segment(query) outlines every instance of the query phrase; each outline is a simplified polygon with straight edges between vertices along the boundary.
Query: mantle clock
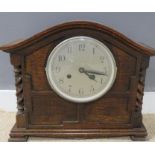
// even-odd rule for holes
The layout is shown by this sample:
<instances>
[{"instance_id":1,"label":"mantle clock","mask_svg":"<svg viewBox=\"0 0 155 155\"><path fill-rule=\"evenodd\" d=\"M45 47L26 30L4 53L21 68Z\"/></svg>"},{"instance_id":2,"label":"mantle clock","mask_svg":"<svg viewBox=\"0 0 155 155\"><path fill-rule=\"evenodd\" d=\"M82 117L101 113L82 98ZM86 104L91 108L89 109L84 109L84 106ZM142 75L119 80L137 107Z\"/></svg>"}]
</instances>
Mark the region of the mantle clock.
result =
<instances>
[{"instance_id":1,"label":"mantle clock","mask_svg":"<svg viewBox=\"0 0 155 155\"><path fill-rule=\"evenodd\" d=\"M58 25L48 29L26 40L7 45L0 47L1 50L10 54L11 63L14 67L17 102L17 109L16 122L10 133L9 141L27 141L29 136L59 138L94 138L124 136L130 136L132 140L144 140L147 135L147 132L142 121L142 109L145 74L149 64L149 57L155 55L155 50L147 46L143 46L132 41L123 35L108 27L95 23L83 21L77 21Z\"/></svg>"}]
</instances>

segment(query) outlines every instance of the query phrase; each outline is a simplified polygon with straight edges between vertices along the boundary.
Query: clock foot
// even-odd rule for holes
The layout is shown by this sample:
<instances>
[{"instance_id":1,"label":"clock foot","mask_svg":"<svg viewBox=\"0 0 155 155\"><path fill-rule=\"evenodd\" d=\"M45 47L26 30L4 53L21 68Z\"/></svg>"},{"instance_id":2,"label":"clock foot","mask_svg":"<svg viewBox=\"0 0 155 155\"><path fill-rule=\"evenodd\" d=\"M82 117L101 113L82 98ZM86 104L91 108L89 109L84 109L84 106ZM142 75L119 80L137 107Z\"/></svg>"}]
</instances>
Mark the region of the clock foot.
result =
<instances>
[{"instance_id":1,"label":"clock foot","mask_svg":"<svg viewBox=\"0 0 155 155\"><path fill-rule=\"evenodd\" d=\"M10 139L9 137L8 142L26 142L28 140L28 136L15 137L13 136L14 137L10 136Z\"/></svg>"},{"instance_id":2,"label":"clock foot","mask_svg":"<svg viewBox=\"0 0 155 155\"><path fill-rule=\"evenodd\" d=\"M29 136L24 133L23 133L19 131L23 131L25 129L23 128L17 128L16 124L15 124L10 132L10 136L8 140L8 142L26 142L27 141Z\"/></svg>"},{"instance_id":3,"label":"clock foot","mask_svg":"<svg viewBox=\"0 0 155 155\"><path fill-rule=\"evenodd\" d=\"M146 137L148 136L130 136L130 139L133 141L146 141Z\"/></svg>"}]
</instances>

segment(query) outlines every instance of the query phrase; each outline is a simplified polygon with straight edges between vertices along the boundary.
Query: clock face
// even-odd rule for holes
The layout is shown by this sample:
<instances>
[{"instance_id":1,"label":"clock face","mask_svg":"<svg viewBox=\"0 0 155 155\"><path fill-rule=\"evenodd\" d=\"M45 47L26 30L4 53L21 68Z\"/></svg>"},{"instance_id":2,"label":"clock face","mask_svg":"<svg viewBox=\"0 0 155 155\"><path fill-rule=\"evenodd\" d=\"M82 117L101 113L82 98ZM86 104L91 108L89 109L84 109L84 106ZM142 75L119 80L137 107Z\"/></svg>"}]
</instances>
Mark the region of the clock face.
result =
<instances>
[{"instance_id":1,"label":"clock face","mask_svg":"<svg viewBox=\"0 0 155 155\"><path fill-rule=\"evenodd\" d=\"M65 40L56 46L51 52L48 58L46 69L47 78L52 89L60 96L66 99L71 101L80 103L92 101L97 99L105 94L112 86L116 77L116 73L117 69L116 65L115 60L110 50L101 42L93 38L89 37L81 36L76 36L78 37L73 37Z\"/></svg>"}]
</instances>

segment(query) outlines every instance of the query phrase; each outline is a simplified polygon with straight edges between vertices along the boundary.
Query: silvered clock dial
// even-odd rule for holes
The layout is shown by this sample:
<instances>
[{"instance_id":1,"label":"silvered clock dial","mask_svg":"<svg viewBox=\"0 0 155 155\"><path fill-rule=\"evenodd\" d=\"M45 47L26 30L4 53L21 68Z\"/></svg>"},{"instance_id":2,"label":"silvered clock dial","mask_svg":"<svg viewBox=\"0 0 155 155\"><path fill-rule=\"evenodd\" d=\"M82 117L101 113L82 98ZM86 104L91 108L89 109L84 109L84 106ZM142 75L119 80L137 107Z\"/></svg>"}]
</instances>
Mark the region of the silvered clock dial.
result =
<instances>
[{"instance_id":1,"label":"silvered clock dial","mask_svg":"<svg viewBox=\"0 0 155 155\"><path fill-rule=\"evenodd\" d=\"M76 36L78 37L73 37L65 40L58 44L51 52L48 58L46 69L47 78L51 87L57 94L66 99L75 102L82 103L95 100L104 95L112 86L116 77L117 68L116 65L115 60L112 53L106 45L99 41L93 38L84 36Z\"/></svg>"}]
</instances>

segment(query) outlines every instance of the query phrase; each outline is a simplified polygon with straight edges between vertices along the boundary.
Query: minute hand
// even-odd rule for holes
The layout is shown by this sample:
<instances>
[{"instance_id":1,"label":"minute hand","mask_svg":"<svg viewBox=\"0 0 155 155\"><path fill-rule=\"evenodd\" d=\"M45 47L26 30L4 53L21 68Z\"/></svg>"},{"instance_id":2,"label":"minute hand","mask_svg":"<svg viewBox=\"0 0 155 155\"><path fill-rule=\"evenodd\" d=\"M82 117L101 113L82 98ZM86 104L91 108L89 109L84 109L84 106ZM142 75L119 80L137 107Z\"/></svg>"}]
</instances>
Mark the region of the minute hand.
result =
<instances>
[{"instance_id":1,"label":"minute hand","mask_svg":"<svg viewBox=\"0 0 155 155\"><path fill-rule=\"evenodd\" d=\"M88 73L100 75L105 75L105 76L107 75L103 72L91 70L84 70Z\"/></svg>"}]
</instances>

